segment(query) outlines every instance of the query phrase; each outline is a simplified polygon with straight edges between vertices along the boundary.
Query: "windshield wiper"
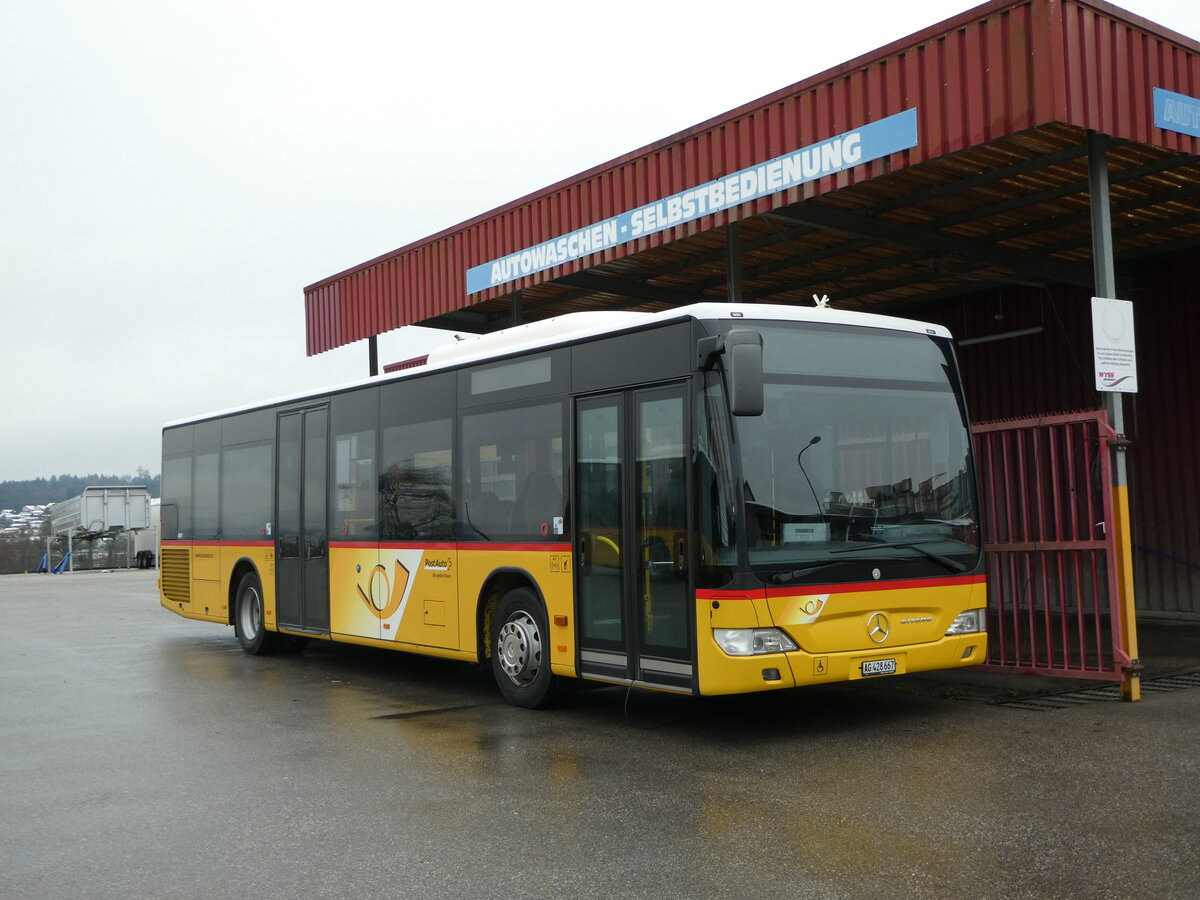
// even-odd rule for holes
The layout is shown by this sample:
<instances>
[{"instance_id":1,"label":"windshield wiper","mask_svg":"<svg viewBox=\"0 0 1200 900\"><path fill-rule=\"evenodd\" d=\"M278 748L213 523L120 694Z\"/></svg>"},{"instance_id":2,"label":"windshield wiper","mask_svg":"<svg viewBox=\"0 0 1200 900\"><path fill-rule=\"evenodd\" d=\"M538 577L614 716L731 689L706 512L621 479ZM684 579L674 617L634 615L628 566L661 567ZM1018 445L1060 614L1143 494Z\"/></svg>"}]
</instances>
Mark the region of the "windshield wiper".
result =
<instances>
[{"instance_id":1,"label":"windshield wiper","mask_svg":"<svg viewBox=\"0 0 1200 900\"><path fill-rule=\"evenodd\" d=\"M967 570L967 566L955 560L928 550L918 545L925 543L937 543L941 541L911 541L907 542L885 542L869 543L854 547L830 551L834 553L846 553L859 552L881 548L903 548L912 549L926 558L939 564L946 568L956 572L962 572Z\"/></svg>"},{"instance_id":2,"label":"windshield wiper","mask_svg":"<svg viewBox=\"0 0 1200 900\"><path fill-rule=\"evenodd\" d=\"M789 583L802 575L841 564L843 561L837 561L816 563L787 571L774 573L768 579L775 584L784 584Z\"/></svg>"}]
</instances>

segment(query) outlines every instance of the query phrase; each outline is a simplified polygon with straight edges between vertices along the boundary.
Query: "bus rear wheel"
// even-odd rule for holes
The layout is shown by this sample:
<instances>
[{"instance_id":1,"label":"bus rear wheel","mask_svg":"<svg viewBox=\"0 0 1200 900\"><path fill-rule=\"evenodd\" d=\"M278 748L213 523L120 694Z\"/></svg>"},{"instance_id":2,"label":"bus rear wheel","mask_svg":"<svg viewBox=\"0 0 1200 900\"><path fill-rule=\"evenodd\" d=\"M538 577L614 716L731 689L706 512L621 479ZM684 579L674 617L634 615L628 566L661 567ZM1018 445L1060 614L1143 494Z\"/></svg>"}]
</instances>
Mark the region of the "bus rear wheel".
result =
<instances>
[{"instance_id":1,"label":"bus rear wheel","mask_svg":"<svg viewBox=\"0 0 1200 900\"><path fill-rule=\"evenodd\" d=\"M264 622L264 605L261 581L255 572L247 572L241 579L236 593L234 622L236 635L243 650L250 655L267 655L273 653L278 647L280 635L266 630Z\"/></svg>"},{"instance_id":2,"label":"bus rear wheel","mask_svg":"<svg viewBox=\"0 0 1200 900\"><path fill-rule=\"evenodd\" d=\"M491 650L493 674L503 696L511 705L532 709L547 706L553 699L555 680L550 668L547 619L539 598L529 588L518 588L507 593L498 605L493 621L493 633Z\"/></svg>"}]
</instances>

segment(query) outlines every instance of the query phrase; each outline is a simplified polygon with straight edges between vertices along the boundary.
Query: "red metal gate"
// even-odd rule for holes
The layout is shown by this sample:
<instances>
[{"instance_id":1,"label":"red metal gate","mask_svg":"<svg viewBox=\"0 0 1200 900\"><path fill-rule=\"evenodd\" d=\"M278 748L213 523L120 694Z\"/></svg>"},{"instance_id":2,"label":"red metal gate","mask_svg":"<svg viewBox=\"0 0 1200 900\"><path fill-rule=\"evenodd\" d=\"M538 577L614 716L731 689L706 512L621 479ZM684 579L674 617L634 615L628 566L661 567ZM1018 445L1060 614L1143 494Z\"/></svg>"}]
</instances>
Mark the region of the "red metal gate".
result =
<instances>
[{"instance_id":1,"label":"red metal gate","mask_svg":"<svg viewBox=\"0 0 1200 900\"><path fill-rule=\"evenodd\" d=\"M989 652L985 667L1015 673L1121 681L1131 664L1122 624L1110 441L1116 439L1103 410L1087 412L976 424L973 428L980 477L989 590Z\"/></svg>"}]
</instances>

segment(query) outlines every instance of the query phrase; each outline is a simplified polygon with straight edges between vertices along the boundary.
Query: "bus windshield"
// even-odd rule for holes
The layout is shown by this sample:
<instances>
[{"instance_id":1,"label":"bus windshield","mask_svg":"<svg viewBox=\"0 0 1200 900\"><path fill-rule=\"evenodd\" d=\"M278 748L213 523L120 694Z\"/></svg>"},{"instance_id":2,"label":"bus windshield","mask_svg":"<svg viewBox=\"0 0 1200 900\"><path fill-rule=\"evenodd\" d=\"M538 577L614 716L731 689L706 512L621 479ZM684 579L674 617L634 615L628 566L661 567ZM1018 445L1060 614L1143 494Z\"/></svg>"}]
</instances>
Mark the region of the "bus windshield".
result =
<instances>
[{"instance_id":1,"label":"bus windshield","mask_svg":"<svg viewBox=\"0 0 1200 900\"><path fill-rule=\"evenodd\" d=\"M746 558L752 570L767 584L860 579L864 567L878 577L918 577L970 572L977 566L980 550L977 507L964 406L949 342L923 334L844 326L755 322L763 337L765 404L763 415L733 418L741 464Z\"/></svg>"}]
</instances>

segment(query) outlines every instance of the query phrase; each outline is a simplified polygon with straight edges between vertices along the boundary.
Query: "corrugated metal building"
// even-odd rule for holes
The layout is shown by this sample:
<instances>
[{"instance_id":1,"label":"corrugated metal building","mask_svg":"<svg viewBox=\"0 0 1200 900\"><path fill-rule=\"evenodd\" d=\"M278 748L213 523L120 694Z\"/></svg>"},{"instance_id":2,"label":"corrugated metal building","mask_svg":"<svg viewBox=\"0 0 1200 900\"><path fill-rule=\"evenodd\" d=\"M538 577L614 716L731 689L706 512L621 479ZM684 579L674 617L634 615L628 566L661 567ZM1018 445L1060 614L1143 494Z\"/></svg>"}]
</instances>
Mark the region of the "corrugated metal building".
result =
<instances>
[{"instance_id":1,"label":"corrugated metal building","mask_svg":"<svg viewBox=\"0 0 1200 900\"><path fill-rule=\"evenodd\" d=\"M1136 301L1141 393L1125 404L1135 531L1138 604L1143 609L1200 616L1200 477L1195 455L1197 375L1187 357L1200 330L1193 298L1200 274L1200 122L1190 127L1188 98L1200 97L1200 44L1099 0L993 0L943 23L304 289L310 355L413 323L482 332L579 309L660 309L701 299L804 303L825 292L839 305L943 321L962 339L1022 331L1010 341L964 345L961 353L976 419L993 419L1100 406L1092 384L1089 298L1096 292L1089 160L1107 162L1117 296ZM843 140L841 165L808 168L825 146L868 125L903 132L911 116L914 133L870 154ZM698 190L745 174L744 192L679 215L680 205L717 195ZM782 157L804 176L788 181L769 167ZM638 209L654 226L618 233Z\"/></svg>"}]
</instances>

